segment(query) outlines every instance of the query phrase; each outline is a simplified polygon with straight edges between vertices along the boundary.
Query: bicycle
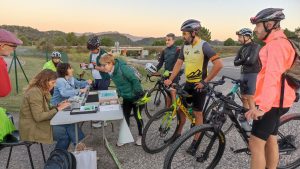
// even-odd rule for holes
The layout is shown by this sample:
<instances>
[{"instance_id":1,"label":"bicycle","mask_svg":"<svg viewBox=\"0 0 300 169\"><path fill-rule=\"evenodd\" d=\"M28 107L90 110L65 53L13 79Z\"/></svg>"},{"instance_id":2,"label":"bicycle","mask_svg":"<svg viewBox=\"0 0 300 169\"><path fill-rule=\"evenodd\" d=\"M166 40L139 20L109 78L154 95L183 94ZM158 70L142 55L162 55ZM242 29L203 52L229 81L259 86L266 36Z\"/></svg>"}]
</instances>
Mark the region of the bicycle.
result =
<instances>
[{"instance_id":1,"label":"bicycle","mask_svg":"<svg viewBox=\"0 0 300 169\"><path fill-rule=\"evenodd\" d=\"M167 74L162 75L160 74L153 74L151 75L147 74L147 79L145 80L149 80L151 82L155 82L155 81L150 78L153 77L159 77L154 86L152 89L150 89L148 93L150 98L150 101L146 103L145 108L145 112L148 118L150 118L159 110L166 108L167 104L167 98L165 98L169 96L169 94L165 86L164 85L164 80L168 77Z\"/></svg>"},{"instance_id":2,"label":"bicycle","mask_svg":"<svg viewBox=\"0 0 300 169\"><path fill-rule=\"evenodd\" d=\"M246 146L248 147L248 139L251 131L247 131L241 127L240 123L236 115L243 116L247 111L246 109L239 105L229 97L225 96L221 93L214 90L210 85L211 83L204 84L205 88L213 93L215 97L221 100L224 104L224 109L220 111L214 110L209 124L205 124L194 127L179 138L173 143L165 157L163 169L180 168L187 168L191 167L198 168L206 168L211 169L216 167L223 155L225 149L226 139L224 134L221 129L227 116L228 116L239 133ZM278 140L280 156L278 168L281 169L292 169L300 166L300 160L298 146L300 138L295 134L295 130L293 131L291 127L299 126L300 122L300 113L289 113L284 115L280 119L280 125L278 135ZM201 135L195 144L196 152L192 153L187 153L187 147L189 147L194 137L194 135L199 133ZM243 148L236 150L231 150L236 154L244 152L245 153L250 154L249 148ZM204 134L208 132L212 133L212 138L208 137Z\"/></svg>"},{"instance_id":3,"label":"bicycle","mask_svg":"<svg viewBox=\"0 0 300 169\"><path fill-rule=\"evenodd\" d=\"M149 120L144 129L142 139L142 146L145 151L152 154L157 153L163 150L175 140L176 135L179 125L180 121L177 116L178 109L180 109L191 123L191 127L195 125L195 120L193 114L192 105L187 105L185 98L191 96L181 88L184 86L176 85L175 87L178 93L175 99L173 97L173 103L171 107L163 109L158 112L151 118ZM221 109L223 105L220 101L215 99L210 94L204 106L203 112L204 118L204 123L210 123L211 114L212 110L217 108ZM236 80L232 82L235 84L231 92L227 94L232 100L236 94L239 96L239 85L242 81ZM213 83L213 88L214 88L225 83L225 79L233 79L228 77L223 76L221 81ZM231 129L233 125L232 123L226 123L223 128L223 132L228 133ZM207 137L211 137L211 133L206 133ZM209 103L212 101L211 105Z\"/></svg>"},{"instance_id":4,"label":"bicycle","mask_svg":"<svg viewBox=\"0 0 300 169\"><path fill-rule=\"evenodd\" d=\"M212 110L218 108L216 109L221 110L224 106L223 102L219 99L217 100L213 99L212 95L210 94L208 94L209 96L205 104L203 113L204 121L205 123L209 123L211 117L212 111ZM247 82L241 81L242 80L237 80L227 76L222 76L221 80L219 80L220 85L226 81L223 81L227 79L231 80L231 83L234 84L229 93L225 95L232 100L235 100L236 97L236 95L241 102L242 98L240 91L240 86L243 85L247 85ZM229 123L225 123L222 128L222 132L223 131L225 135L232 129L233 125L234 124L229 121ZM211 137L210 133L206 133L207 137ZM210 102L211 98L213 101L208 108L208 106ZM216 84L214 84L213 89L215 88Z\"/></svg>"},{"instance_id":5,"label":"bicycle","mask_svg":"<svg viewBox=\"0 0 300 169\"><path fill-rule=\"evenodd\" d=\"M188 110L189 108L186 102L185 98L190 97L192 96L188 94L188 93L184 91L180 85L175 85L177 86L174 86L176 90L176 100L171 106L171 107L163 109L159 111L151 118L150 118L143 131L142 140L142 146L145 151L152 154L157 153L161 151L167 147L174 139L176 132L178 128L178 122L177 109L181 109L182 111L190 122L191 122L191 126L195 126L195 119L192 114L192 112ZM148 136L150 136L151 132L151 128L149 127L154 127L154 131L156 135L152 138L150 139L154 139L157 140L153 143L158 143L159 141L159 144L155 145L147 144L152 142L153 141L148 142ZM154 123L158 121L158 124Z\"/></svg>"}]
</instances>

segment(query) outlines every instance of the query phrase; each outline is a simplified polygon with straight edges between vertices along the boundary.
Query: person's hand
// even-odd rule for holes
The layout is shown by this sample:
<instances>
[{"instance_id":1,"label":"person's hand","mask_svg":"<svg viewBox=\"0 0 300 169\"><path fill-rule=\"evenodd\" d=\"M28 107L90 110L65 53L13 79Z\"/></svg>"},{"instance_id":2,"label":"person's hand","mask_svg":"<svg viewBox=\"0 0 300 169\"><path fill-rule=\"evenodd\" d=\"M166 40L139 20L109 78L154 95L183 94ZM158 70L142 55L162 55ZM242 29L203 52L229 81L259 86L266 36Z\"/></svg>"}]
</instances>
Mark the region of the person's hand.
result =
<instances>
[{"instance_id":1,"label":"person's hand","mask_svg":"<svg viewBox=\"0 0 300 169\"><path fill-rule=\"evenodd\" d=\"M245 115L247 119L248 120L253 119L254 120L258 120L259 118L260 117L264 115L266 113L262 111L255 108L256 109L252 109L248 111Z\"/></svg>"},{"instance_id":2,"label":"person's hand","mask_svg":"<svg viewBox=\"0 0 300 169\"><path fill-rule=\"evenodd\" d=\"M104 66L95 66L95 69L102 72L105 72Z\"/></svg>"},{"instance_id":3,"label":"person's hand","mask_svg":"<svg viewBox=\"0 0 300 169\"><path fill-rule=\"evenodd\" d=\"M196 84L195 82L195 88L193 88L199 90L203 88L204 86L201 82L197 82Z\"/></svg>"},{"instance_id":4,"label":"person's hand","mask_svg":"<svg viewBox=\"0 0 300 169\"><path fill-rule=\"evenodd\" d=\"M159 72L155 72L150 75L154 76L159 76L161 74Z\"/></svg>"},{"instance_id":5,"label":"person's hand","mask_svg":"<svg viewBox=\"0 0 300 169\"><path fill-rule=\"evenodd\" d=\"M90 79L88 79L87 82L90 86L91 85L93 81Z\"/></svg>"},{"instance_id":6,"label":"person's hand","mask_svg":"<svg viewBox=\"0 0 300 169\"><path fill-rule=\"evenodd\" d=\"M57 107L58 111L60 111L71 105L70 102L66 101L62 101L64 102L59 103Z\"/></svg>"},{"instance_id":7,"label":"person's hand","mask_svg":"<svg viewBox=\"0 0 300 169\"><path fill-rule=\"evenodd\" d=\"M172 83L173 82L169 79L166 79L164 82L164 83L166 86L170 86Z\"/></svg>"},{"instance_id":8,"label":"person's hand","mask_svg":"<svg viewBox=\"0 0 300 169\"><path fill-rule=\"evenodd\" d=\"M80 89L80 93L84 93L87 92L87 88L83 88L85 89Z\"/></svg>"}]
</instances>

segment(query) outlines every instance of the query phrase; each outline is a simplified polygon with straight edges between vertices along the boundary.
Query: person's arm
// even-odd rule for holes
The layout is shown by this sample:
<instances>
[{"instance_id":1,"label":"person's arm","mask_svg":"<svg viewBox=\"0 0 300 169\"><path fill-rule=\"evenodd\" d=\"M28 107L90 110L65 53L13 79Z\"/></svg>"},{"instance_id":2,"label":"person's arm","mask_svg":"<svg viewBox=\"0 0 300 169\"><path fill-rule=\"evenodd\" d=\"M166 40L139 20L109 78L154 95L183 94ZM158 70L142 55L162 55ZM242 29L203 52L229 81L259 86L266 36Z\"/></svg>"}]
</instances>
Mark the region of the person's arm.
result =
<instances>
[{"instance_id":1,"label":"person's arm","mask_svg":"<svg viewBox=\"0 0 300 169\"><path fill-rule=\"evenodd\" d=\"M163 50L159 58L159 62L156 67L157 67L157 71L159 71L163 65L164 63L164 50Z\"/></svg>"},{"instance_id":2,"label":"person's arm","mask_svg":"<svg viewBox=\"0 0 300 169\"><path fill-rule=\"evenodd\" d=\"M79 81L75 78L73 76L75 86L77 87L75 88L85 88L88 84L86 80L80 81Z\"/></svg>"},{"instance_id":3,"label":"person's arm","mask_svg":"<svg viewBox=\"0 0 300 169\"><path fill-rule=\"evenodd\" d=\"M35 121L39 122L47 120L49 120L57 113L57 109L55 108L52 109L46 112L44 111L44 107L43 107L45 103L44 102L44 98L41 92L41 91L37 92L33 92L29 93L28 97L27 97L31 112L33 117Z\"/></svg>"},{"instance_id":4,"label":"person's arm","mask_svg":"<svg viewBox=\"0 0 300 169\"><path fill-rule=\"evenodd\" d=\"M215 77L217 76L220 71L223 67L223 64L221 59L219 58L220 59L212 60L214 61L210 60L212 61L213 65L213 66L207 77L203 80L206 82L209 82L210 81Z\"/></svg>"},{"instance_id":5,"label":"person's arm","mask_svg":"<svg viewBox=\"0 0 300 169\"><path fill-rule=\"evenodd\" d=\"M251 51L250 51L248 56L246 58L244 64L248 66L251 66L255 64L259 58L259 56L260 46L257 44L251 46Z\"/></svg>"},{"instance_id":6,"label":"person's arm","mask_svg":"<svg viewBox=\"0 0 300 169\"><path fill-rule=\"evenodd\" d=\"M68 97L66 98L72 97L78 94L79 94L80 90L81 89L76 89L72 87L67 83L65 79L58 79L55 87L58 88L58 89L60 93L63 97Z\"/></svg>"},{"instance_id":7,"label":"person's arm","mask_svg":"<svg viewBox=\"0 0 300 169\"><path fill-rule=\"evenodd\" d=\"M120 68L123 74L123 77L124 75L126 79L132 84L134 91L135 95L137 93L143 92L143 89L139 80L134 73L133 70L132 70L127 66L123 65L125 66L121 66Z\"/></svg>"},{"instance_id":8,"label":"person's arm","mask_svg":"<svg viewBox=\"0 0 300 169\"><path fill-rule=\"evenodd\" d=\"M183 60L180 58L178 58L176 62L172 71L172 73L170 77L169 76L169 81L170 79L173 83L173 81L176 77L180 71L183 64L184 60Z\"/></svg>"},{"instance_id":9,"label":"person's arm","mask_svg":"<svg viewBox=\"0 0 300 169\"><path fill-rule=\"evenodd\" d=\"M243 64L244 60L242 60L241 54L243 47L241 47L238 52L237 55L234 60L234 66L239 66Z\"/></svg>"},{"instance_id":10,"label":"person's arm","mask_svg":"<svg viewBox=\"0 0 300 169\"><path fill-rule=\"evenodd\" d=\"M173 81L179 73L181 70L182 64L183 66L184 58L184 46L182 46L180 52L179 50L179 55L177 60L173 68L171 76L170 75L169 80L173 82Z\"/></svg>"},{"instance_id":11,"label":"person's arm","mask_svg":"<svg viewBox=\"0 0 300 169\"><path fill-rule=\"evenodd\" d=\"M0 67L0 77L1 81L0 86L0 97L4 97L8 95L9 95L9 94L11 91L11 84L9 76L7 71L6 66L4 67Z\"/></svg>"},{"instance_id":12,"label":"person's arm","mask_svg":"<svg viewBox=\"0 0 300 169\"><path fill-rule=\"evenodd\" d=\"M277 96L280 91L277 86L281 84L281 76L282 74L285 70L285 65L284 67L285 62L284 53L283 55L282 49L278 43L277 45L279 47L275 48L267 49L267 59L265 75L264 80L262 87L261 93L257 93L255 94L261 98L262 98L259 107L259 109L263 111L264 112L268 112L272 107Z\"/></svg>"},{"instance_id":13,"label":"person's arm","mask_svg":"<svg viewBox=\"0 0 300 169\"><path fill-rule=\"evenodd\" d=\"M203 45L204 58L205 57L207 58L212 62L213 66L211 70L207 76L204 80L205 82L209 82L210 81L216 76L217 76L217 75L223 67L223 64L221 59L217 54L210 46L206 41Z\"/></svg>"}]
</instances>

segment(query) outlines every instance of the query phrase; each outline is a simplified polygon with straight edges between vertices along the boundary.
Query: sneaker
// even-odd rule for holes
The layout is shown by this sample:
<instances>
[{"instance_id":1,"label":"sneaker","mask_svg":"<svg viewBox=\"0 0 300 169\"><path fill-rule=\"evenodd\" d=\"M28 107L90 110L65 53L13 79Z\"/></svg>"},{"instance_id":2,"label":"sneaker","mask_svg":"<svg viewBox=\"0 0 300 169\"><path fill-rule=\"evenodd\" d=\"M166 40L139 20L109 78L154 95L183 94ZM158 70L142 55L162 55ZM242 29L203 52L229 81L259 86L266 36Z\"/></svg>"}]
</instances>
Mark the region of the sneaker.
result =
<instances>
[{"instance_id":1,"label":"sneaker","mask_svg":"<svg viewBox=\"0 0 300 169\"><path fill-rule=\"evenodd\" d=\"M142 136L138 136L136 142L135 141L136 145L141 146L142 145L141 140L142 140Z\"/></svg>"},{"instance_id":2,"label":"sneaker","mask_svg":"<svg viewBox=\"0 0 300 169\"><path fill-rule=\"evenodd\" d=\"M100 121L93 121L92 124L93 127L96 128L101 128L102 126L102 122ZM106 121L104 121L104 125L106 128L107 124Z\"/></svg>"},{"instance_id":3,"label":"sneaker","mask_svg":"<svg viewBox=\"0 0 300 169\"><path fill-rule=\"evenodd\" d=\"M196 154L197 149L196 144L196 140L193 140L190 146L186 151L187 153L193 156Z\"/></svg>"}]
</instances>

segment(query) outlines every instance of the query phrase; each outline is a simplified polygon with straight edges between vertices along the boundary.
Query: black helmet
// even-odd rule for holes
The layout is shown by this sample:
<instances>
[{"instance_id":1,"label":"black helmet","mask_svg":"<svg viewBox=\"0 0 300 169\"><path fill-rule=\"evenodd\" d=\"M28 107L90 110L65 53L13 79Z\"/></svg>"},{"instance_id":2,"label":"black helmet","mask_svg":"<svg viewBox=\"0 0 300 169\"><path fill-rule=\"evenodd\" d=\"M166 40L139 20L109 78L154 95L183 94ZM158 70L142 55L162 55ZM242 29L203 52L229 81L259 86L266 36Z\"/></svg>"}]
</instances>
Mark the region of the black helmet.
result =
<instances>
[{"instance_id":1,"label":"black helmet","mask_svg":"<svg viewBox=\"0 0 300 169\"><path fill-rule=\"evenodd\" d=\"M190 20L187 20L183 23L181 27L181 31L190 32L196 31L200 30L201 26L200 21L192 19L188 19Z\"/></svg>"},{"instance_id":2,"label":"black helmet","mask_svg":"<svg viewBox=\"0 0 300 169\"><path fill-rule=\"evenodd\" d=\"M283 9L279 8L267 8L263 10L258 13L255 17L251 17L250 20L252 24L255 24L260 22L275 21L280 21L286 18L285 17L285 16L283 12L282 13Z\"/></svg>"},{"instance_id":3,"label":"black helmet","mask_svg":"<svg viewBox=\"0 0 300 169\"><path fill-rule=\"evenodd\" d=\"M89 50L93 50L97 49L100 45L100 39L96 36L94 36L90 38L87 43L87 49Z\"/></svg>"},{"instance_id":4,"label":"black helmet","mask_svg":"<svg viewBox=\"0 0 300 169\"><path fill-rule=\"evenodd\" d=\"M239 35L252 37L252 30L248 28L243 28L235 33L237 34L235 35Z\"/></svg>"}]
</instances>

